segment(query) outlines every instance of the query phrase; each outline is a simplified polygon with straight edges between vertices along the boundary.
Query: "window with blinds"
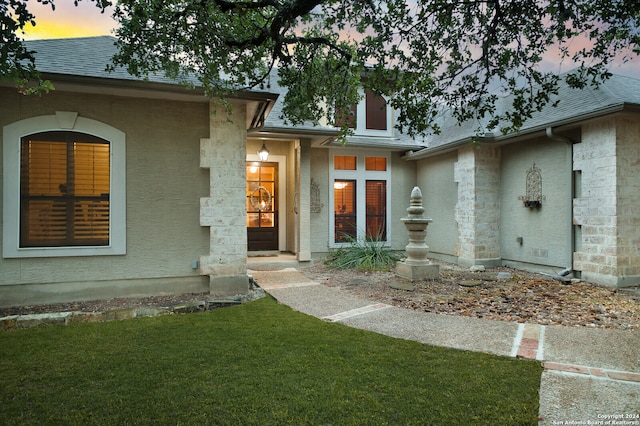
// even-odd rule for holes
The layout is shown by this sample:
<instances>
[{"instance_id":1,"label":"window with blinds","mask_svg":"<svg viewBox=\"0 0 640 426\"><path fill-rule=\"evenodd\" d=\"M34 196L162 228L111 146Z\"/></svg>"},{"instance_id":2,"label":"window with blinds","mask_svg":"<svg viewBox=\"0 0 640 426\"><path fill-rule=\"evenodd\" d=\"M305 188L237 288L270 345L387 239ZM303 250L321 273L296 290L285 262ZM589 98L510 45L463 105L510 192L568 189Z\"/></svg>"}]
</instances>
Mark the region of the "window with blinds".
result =
<instances>
[{"instance_id":1,"label":"window with blinds","mask_svg":"<svg viewBox=\"0 0 640 426\"><path fill-rule=\"evenodd\" d=\"M345 126L354 130L357 126L357 119L358 121L357 112L357 105L352 105L347 113L343 114L339 114L336 116L335 125L337 127L341 127Z\"/></svg>"},{"instance_id":2,"label":"window with blinds","mask_svg":"<svg viewBox=\"0 0 640 426\"><path fill-rule=\"evenodd\" d=\"M352 156L334 155L334 170L357 170L357 156Z\"/></svg>"},{"instance_id":3,"label":"window with blinds","mask_svg":"<svg viewBox=\"0 0 640 426\"><path fill-rule=\"evenodd\" d=\"M20 196L20 247L109 246L110 224L110 143L104 139L78 132L54 131L29 135L21 139Z\"/></svg>"},{"instance_id":4,"label":"window with blinds","mask_svg":"<svg viewBox=\"0 0 640 426\"><path fill-rule=\"evenodd\" d=\"M384 180L366 180L366 238L379 241L386 241L386 237L387 195L387 182Z\"/></svg>"},{"instance_id":5,"label":"window with blinds","mask_svg":"<svg viewBox=\"0 0 640 426\"><path fill-rule=\"evenodd\" d=\"M334 184L334 232L335 242L344 242L357 237L357 221L356 198L356 180L335 179Z\"/></svg>"},{"instance_id":6,"label":"window with blinds","mask_svg":"<svg viewBox=\"0 0 640 426\"><path fill-rule=\"evenodd\" d=\"M386 100L382 97L373 93L374 92L367 91L365 96L366 106L366 129L381 130L387 130L387 107Z\"/></svg>"},{"instance_id":7,"label":"window with blinds","mask_svg":"<svg viewBox=\"0 0 640 426\"><path fill-rule=\"evenodd\" d=\"M368 155L363 155L361 151L338 149L331 151L332 166L329 170L329 178L333 185L333 189L328 197L335 213L329 218L330 233L333 233L333 239L329 241L330 246L338 247L353 240L363 241L368 240L373 241L388 242L390 238L389 222L388 217L390 210L390 185L391 173L390 154L380 151L373 151Z\"/></svg>"},{"instance_id":8,"label":"window with blinds","mask_svg":"<svg viewBox=\"0 0 640 426\"><path fill-rule=\"evenodd\" d=\"M365 91L364 107L361 111L364 115L362 121L358 123L359 119L358 114L358 105L352 105L349 111L341 114L337 113L333 124L337 127L347 127L353 129L357 129L360 125L360 130L366 129L369 130L388 130L387 121L387 114L388 106L385 98L376 94L369 90Z\"/></svg>"}]
</instances>

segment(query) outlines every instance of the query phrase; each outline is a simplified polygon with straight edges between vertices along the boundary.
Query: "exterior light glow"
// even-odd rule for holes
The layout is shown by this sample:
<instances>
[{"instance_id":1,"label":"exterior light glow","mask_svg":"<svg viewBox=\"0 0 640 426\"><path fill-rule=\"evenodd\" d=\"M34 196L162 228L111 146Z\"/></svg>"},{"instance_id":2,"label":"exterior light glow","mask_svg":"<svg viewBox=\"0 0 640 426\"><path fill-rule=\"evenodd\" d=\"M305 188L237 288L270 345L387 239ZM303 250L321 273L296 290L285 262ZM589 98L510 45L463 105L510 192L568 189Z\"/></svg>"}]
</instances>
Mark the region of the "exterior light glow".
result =
<instances>
[{"instance_id":1,"label":"exterior light glow","mask_svg":"<svg viewBox=\"0 0 640 426\"><path fill-rule=\"evenodd\" d=\"M263 144L261 148L257 153L259 157L261 162L267 161L269 155L269 151L264 143Z\"/></svg>"}]
</instances>

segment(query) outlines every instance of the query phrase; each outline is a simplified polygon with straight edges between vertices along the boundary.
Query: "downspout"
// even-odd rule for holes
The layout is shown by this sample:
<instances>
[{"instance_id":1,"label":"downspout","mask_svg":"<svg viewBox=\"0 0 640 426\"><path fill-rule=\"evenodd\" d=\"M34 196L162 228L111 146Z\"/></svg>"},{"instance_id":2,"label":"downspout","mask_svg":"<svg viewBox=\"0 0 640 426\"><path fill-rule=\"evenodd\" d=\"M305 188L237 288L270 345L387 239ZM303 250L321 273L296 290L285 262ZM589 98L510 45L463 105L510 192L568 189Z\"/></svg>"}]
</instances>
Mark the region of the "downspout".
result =
<instances>
[{"instance_id":1,"label":"downspout","mask_svg":"<svg viewBox=\"0 0 640 426\"><path fill-rule=\"evenodd\" d=\"M575 251L575 227L573 223L573 201L575 197L575 181L573 167L573 144L576 142L569 138L555 134L552 127L546 127L546 135L550 140L566 143L569 151L567 161L567 165L569 172L568 182L570 190L570 205L568 211L568 216L567 220L570 225L570 229L568 245L570 249L570 265L567 266L571 269L573 275L575 278L575 272L573 269L573 255Z\"/></svg>"}]
</instances>

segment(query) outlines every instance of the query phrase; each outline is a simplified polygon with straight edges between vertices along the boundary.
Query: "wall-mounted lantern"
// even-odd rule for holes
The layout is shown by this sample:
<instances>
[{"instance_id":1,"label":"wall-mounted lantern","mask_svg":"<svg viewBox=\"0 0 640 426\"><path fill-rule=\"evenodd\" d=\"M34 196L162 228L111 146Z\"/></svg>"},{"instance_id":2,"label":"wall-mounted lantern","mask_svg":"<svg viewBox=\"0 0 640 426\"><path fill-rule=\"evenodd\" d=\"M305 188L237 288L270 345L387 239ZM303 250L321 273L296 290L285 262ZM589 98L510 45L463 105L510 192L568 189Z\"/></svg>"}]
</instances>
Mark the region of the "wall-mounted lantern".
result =
<instances>
[{"instance_id":1,"label":"wall-mounted lantern","mask_svg":"<svg viewBox=\"0 0 640 426\"><path fill-rule=\"evenodd\" d=\"M260 159L260 161L264 162L268 160L269 152L270 152L267 148L265 144L264 142L261 148L257 153Z\"/></svg>"}]
</instances>

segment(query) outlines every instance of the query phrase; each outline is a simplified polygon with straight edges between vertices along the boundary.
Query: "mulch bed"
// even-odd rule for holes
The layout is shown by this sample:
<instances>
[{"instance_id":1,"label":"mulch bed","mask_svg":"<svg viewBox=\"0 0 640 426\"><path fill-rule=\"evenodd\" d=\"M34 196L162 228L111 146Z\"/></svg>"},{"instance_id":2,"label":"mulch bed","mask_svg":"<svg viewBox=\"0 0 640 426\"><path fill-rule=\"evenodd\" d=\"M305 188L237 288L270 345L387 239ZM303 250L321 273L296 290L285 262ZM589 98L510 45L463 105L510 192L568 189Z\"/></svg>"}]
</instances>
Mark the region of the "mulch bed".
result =
<instances>
[{"instance_id":1,"label":"mulch bed","mask_svg":"<svg viewBox=\"0 0 640 426\"><path fill-rule=\"evenodd\" d=\"M619 290L600 287L585 283L562 283L547 276L505 268L497 268L480 272L474 272L447 265L441 265L440 279L414 282L396 276L394 272L356 272L352 270L335 271L321 264L300 270L310 278L329 286L337 286L357 296L399 307L440 314L466 316L512 322L632 330L640 329L640 291L636 289ZM499 271L509 275L509 279L497 279Z\"/></svg>"}]
</instances>

